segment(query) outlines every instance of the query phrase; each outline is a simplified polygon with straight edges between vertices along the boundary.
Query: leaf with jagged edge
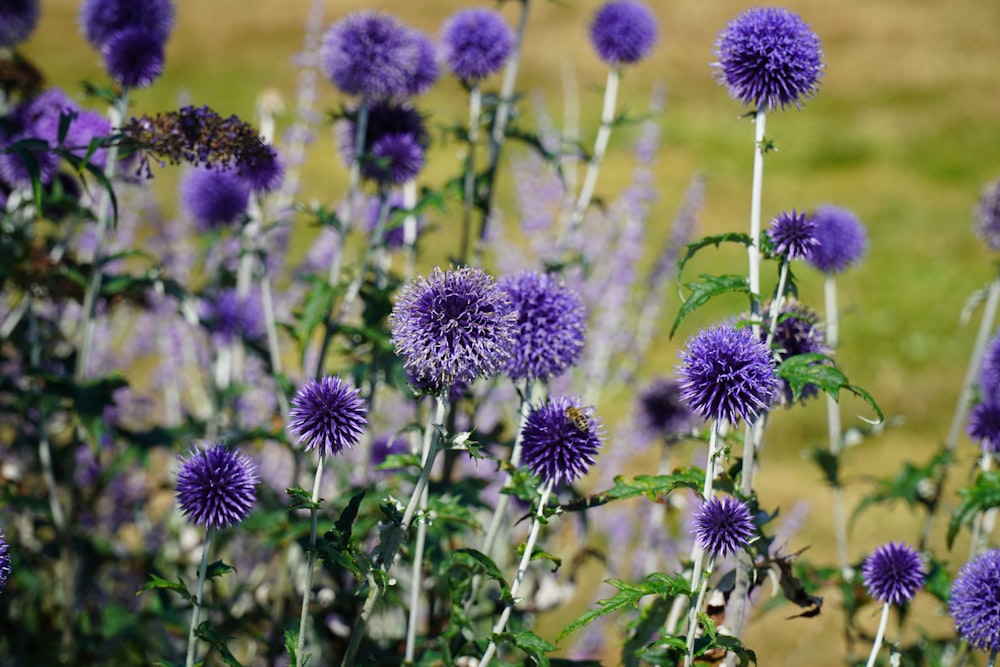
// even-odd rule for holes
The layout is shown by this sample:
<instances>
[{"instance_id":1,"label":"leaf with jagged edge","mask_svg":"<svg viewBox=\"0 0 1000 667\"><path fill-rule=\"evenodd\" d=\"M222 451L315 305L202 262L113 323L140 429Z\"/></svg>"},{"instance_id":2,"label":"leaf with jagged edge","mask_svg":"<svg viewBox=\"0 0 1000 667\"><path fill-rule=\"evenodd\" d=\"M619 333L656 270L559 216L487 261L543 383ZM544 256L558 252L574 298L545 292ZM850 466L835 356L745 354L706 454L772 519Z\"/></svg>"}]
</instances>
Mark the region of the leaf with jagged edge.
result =
<instances>
[{"instance_id":1,"label":"leaf with jagged edge","mask_svg":"<svg viewBox=\"0 0 1000 667\"><path fill-rule=\"evenodd\" d=\"M588 611L569 624L557 637L557 641L603 616L627 608L638 607L639 600L648 595L656 595L668 597L675 597L679 595L690 595L689 583L680 575L671 576L664 573L654 573L647 576L643 581L634 584L615 579L609 579L604 581L617 589L618 593L611 597L597 601L597 607Z\"/></svg>"},{"instance_id":2,"label":"leaf with jagged edge","mask_svg":"<svg viewBox=\"0 0 1000 667\"><path fill-rule=\"evenodd\" d=\"M683 284L690 293L683 302L673 323L669 335L672 338L683 319L714 298L725 294L734 293L751 295L748 279L743 275L727 274L723 275L701 274L700 281Z\"/></svg>"}]
</instances>

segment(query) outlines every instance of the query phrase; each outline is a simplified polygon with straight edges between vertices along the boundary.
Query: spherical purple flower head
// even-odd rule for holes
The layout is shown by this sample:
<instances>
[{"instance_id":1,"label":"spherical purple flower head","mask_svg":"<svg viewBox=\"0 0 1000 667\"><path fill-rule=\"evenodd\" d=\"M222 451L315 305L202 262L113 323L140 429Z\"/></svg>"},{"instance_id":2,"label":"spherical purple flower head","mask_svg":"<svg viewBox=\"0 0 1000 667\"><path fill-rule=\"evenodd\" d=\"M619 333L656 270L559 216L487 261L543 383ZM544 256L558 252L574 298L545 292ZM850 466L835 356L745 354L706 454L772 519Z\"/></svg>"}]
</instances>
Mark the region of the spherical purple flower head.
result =
<instances>
[{"instance_id":1,"label":"spherical purple flower head","mask_svg":"<svg viewBox=\"0 0 1000 667\"><path fill-rule=\"evenodd\" d=\"M1000 250L1000 178L987 185L983 192L976 208L976 216L977 220L976 229L977 233L990 249L996 251Z\"/></svg>"},{"instance_id":2,"label":"spherical purple flower head","mask_svg":"<svg viewBox=\"0 0 1000 667\"><path fill-rule=\"evenodd\" d=\"M969 436L978 441L983 452L994 453L1000 452L1000 404L996 396L987 397L976 405L970 412L967 429Z\"/></svg>"},{"instance_id":3,"label":"spherical purple flower head","mask_svg":"<svg viewBox=\"0 0 1000 667\"><path fill-rule=\"evenodd\" d=\"M12 47L26 40L34 30L37 25L40 15L40 8L38 0L5 0L0 5L0 48L7 48Z\"/></svg>"},{"instance_id":4,"label":"spherical purple flower head","mask_svg":"<svg viewBox=\"0 0 1000 667\"><path fill-rule=\"evenodd\" d=\"M792 299L783 303L774 332L772 347L776 354L778 363L797 355L815 353L828 354L830 351L825 342L825 333L819 325L819 315L810 308ZM779 378L778 402L787 407L792 405L793 392L786 381ZM800 396L801 401L818 395L818 388L814 385L808 384L803 387ZM765 322L771 322L771 303L766 303L763 308L762 317ZM759 334L761 342L766 342L767 331L762 328Z\"/></svg>"},{"instance_id":5,"label":"spherical purple flower head","mask_svg":"<svg viewBox=\"0 0 1000 667\"><path fill-rule=\"evenodd\" d=\"M263 145L260 151L255 153L246 155L236 166L236 172L250 187L251 191L263 193L271 191L282 182L284 175L284 166L273 146Z\"/></svg>"},{"instance_id":6,"label":"spherical purple flower head","mask_svg":"<svg viewBox=\"0 0 1000 667\"><path fill-rule=\"evenodd\" d=\"M320 52L321 66L326 76L345 94L362 96L374 102L406 94L421 63L421 46L411 30L390 14L366 10L350 14L330 27L324 36Z\"/></svg>"},{"instance_id":7,"label":"spherical purple flower head","mask_svg":"<svg viewBox=\"0 0 1000 667\"><path fill-rule=\"evenodd\" d=\"M185 175L181 185L181 196L184 206L195 221L200 231L204 232L241 221L246 214L249 203L250 189L247 183L232 170L227 171L200 167L195 167Z\"/></svg>"},{"instance_id":8,"label":"spherical purple flower head","mask_svg":"<svg viewBox=\"0 0 1000 667\"><path fill-rule=\"evenodd\" d=\"M980 374L980 391L986 397L991 397L1000 398L1000 335L997 335L989 344L984 352Z\"/></svg>"},{"instance_id":9,"label":"spherical purple flower head","mask_svg":"<svg viewBox=\"0 0 1000 667\"><path fill-rule=\"evenodd\" d=\"M677 372L682 388L682 397L693 410L704 419L724 420L735 425L740 419L752 421L769 408L778 386L774 363L770 352L761 341L755 338L750 328L739 329L726 325L702 330L690 339L680 355L682 363Z\"/></svg>"},{"instance_id":10,"label":"spherical purple flower head","mask_svg":"<svg viewBox=\"0 0 1000 667\"><path fill-rule=\"evenodd\" d=\"M528 271L501 278L497 285L508 294L514 309L518 312L514 346L506 368L507 375L514 380L526 379L545 380L558 376L578 360L582 350L587 329L587 313L580 296L557 278L549 274Z\"/></svg>"},{"instance_id":11,"label":"spherical purple flower head","mask_svg":"<svg viewBox=\"0 0 1000 667\"><path fill-rule=\"evenodd\" d=\"M514 37L512 30L498 13L484 8L472 8L459 11L445 22L442 29L443 58L453 73L461 80L474 82L487 77L499 71L505 64L513 49Z\"/></svg>"},{"instance_id":12,"label":"spherical purple flower head","mask_svg":"<svg viewBox=\"0 0 1000 667\"><path fill-rule=\"evenodd\" d=\"M241 300L235 288L222 289L212 300L204 300L201 304L200 315L203 323L211 333L212 337L219 342L227 343L239 338L249 341L260 341L266 336L263 310L259 295L251 293Z\"/></svg>"},{"instance_id":13,"label":"spherical purple flower head","mask_svg":"<svg viewBox=\"0 0 1000 667\"><path fill-rule=\"evenodd\" d=\"M674 442L681 437L689 434L700 420L682 399L682 387L676 379L663 377L654 380L638 393L638 425L650 440L659 439L669 444Z\"/></svg>"},{"instance_id":14,"label":"spherical purple flower head","mask_svg":"<svg viewBox=\"0 0 1000 667\"><path fill-rule=\"evenodd\" d=\"M695 539L705 552L717 557L723 557L746 547L755 531L754 521L749 509L745 503L731 496L711 497L697 511L692 521L692 527Z\"/></svg>"},{"instance_id":15,"label":"spherical purple flower head","mask_svg":"<svg viewBox=\"0 0 1000 667\"><path fill-rule=\"evenodd\" d=\"M784 8L756 7L742 12L721 31L716 39L714 51L717 61L713 64L720 82L726 83L731 96L741 101L744 105L767 109L777 109L792 105L801 108L803 99L811 97L817 92L824 67L822 47L819 38L798 15Z\"/></svg>"},{"instance_id":16,"label":"spherical purple flower head","mask_svg":"<svg viewBox=\"0 0 1000 667\"><path fill-rule=\"evenodd\" d=\"M362 176L383 186L390 185L400 185L417 177L424 163L424 150L416 136L409 134L387 134L373 143L370 153L370 159L365 160L361 169Z\"/></svg>"},{"instance_id":17,"label":"spherical purple flower head","mask_svg":"<svg viewBox=\"0 0 1000 667\"><path fill-rule=\"evenodd\" d=\"M922 586L924 581L923 565L919 553L912 547L899 541L879 546L865 561L862 568L863 581L870 595L882 602L897 605L906 604Z\"/></svg>"},{"instance_id":18,"label":"spherical purple flower head","mask_svg":"<svg viewBox=\"0 0 1000 667\"><path fill-rule=\"evenodd\" d=\"M6 583L11 573L11 560L9 548L4 531L0 529L0 594L5 590Z\"/></svg>"},{"instance_id":19,"label":"spherical purple flower head","mask_svg":"<svg viewBox=\"0 0 1000 667\"><path fill-rule=\"evenodd\" d=\"M414 177L422 167L424 155L430 140L423 117L410 104L380 103L369 107L363 143L366 158L362 164L362 174L365 178L384 184L405 182L408 178L398 182L394 178L407 176ZM339 147L345 163L350 164L355 160L356 138L356 121L352 118L342 124Z\"/></svg>"},{"instance_id":20,"label":"spherical purple flower head","mask_svg":"<svg viewBox=\"0 0 1000 667\"><path fill-rule=\"evenodd\" d=\"M154 34L141 27L130 27L117 32L106 41L101 49L106 69L111 77L120 83L123 87L135 89L148 87L162 74L164 66L164 44Z\"/></svg>"},{"instance_id":21,"label":"spherical purple flower head","mask_svg":"<svg viewBox=\"0 0 1000 667\"><path fill-rule=\"evenodd\" d=\"M522 464L546 483L550 481L556 486L571 482L587 473L602 443L603 423L589 413L589 409L582 407L578 397L555 396L550 398L545 404L532 409L525 421L522 432Z\"/></svg>"},{"instance_id":22,"label":"spherical purple flower head","mask_svg":"<svg viewBox=\"0 0 1000 667\"><path fill-rule=\"evenodd\" d=\"M473 381L478 378L496 375L503 370L511 354L515 332L517 313L513 310L508 295L497 286L492 277L478 268L462 267L445 271L435 268L427 278L419 277L401 289L389 319L396 353L403 357L406 370L423 385L435 392L449 389L456 383Z\"/></svg>"},{"instance_id":23,"label":"spherical purple flower head","mask_svg":"<svg viewBox=\"0 0 1000 667\"><path fill-rule=\"evenodd\" d=\"M854 213L846 209L832 205L818 206L811 216L816 224L815 237L818 243L812 247L805 257L806 262L826 274L839 273L860 260L867 248L867 237L865 229Z\"/></svg>"},{"instance_id":24,"label":"spherical purple flower head","mask_svg":"<svg viewBox=\"0 0 1000 667\"><path fill-rule=\"evenodd\" d=\"M325 376L320 379L308 381L293 398L289 415L289 429L306 447L307 451L318 448L321 456L341 454L344 449L355 446L365 427L367 410L357 389L337 377Z\"/></svg>"},{"instance_id":25,"label":"spherical purple flower head","mask_svg":"<svg viewBox=\"0 0 1000 667\"><path fill-rule=\"evenodd\" d=\"M635 63L648 55L656 44L658 33L658 25L655 15L645 4L632 0L617 0L605 4L596 12L590 25L590 36L592 44L602 60L613 66Z\"/></svg>"},{"instance_id":26,"label":"spherical purple flower head","mask_svg":"<svg viewBox=\"0 0 1000 667\"><path fill-rule=\"evenodd\" d=\"M256 486L259 480L255 464L247 457L220 443L213 443L206 450L194 445L189 451L187 458L179 457L180 469L178 473L176 489L178 502L182 511L192 523L208 528L226 528L242 522L250 514L256 499Z\"/></svg>"},{"instance_id":27,"label":"spherical purple flower head","mask_svg":"<svg viewBox=\"0 0 1000 667\"><path fill-rule=\"evenodd\" d=\"M81 6L79 17L79 22L86 38L95 49L101 50L114 35L127 28L140 28L161 44L165 44L173 27L174 9L172 0L85 0Z\"/></svg>"},{"instance_id":28,"label":"spherical purple flower head","mask_svg":"<svg viewBox=\"0 0 1000 667\"><path fill-rule=\"evenodd\" d=\"M774 247L775 252L788 260L803 259L818 242L815 235L816 231L816 221L812 218L808 217L805 212L799 213L794 210L780 213L771 221L771 227L767 230L768 237Z\"/></svg>"},{"instance_id":29,"label":"spherical purple flower head","mask_svg":"<svg viewBox=\"0 0 1000 667\"><path fill-rule=\"evenodd\" d=\"M1000 550L992 549L981 554L962 567L952 584L949 605L949 614L954 621L958 634L974 648L984 651L1000 651Z\"/></svg>"},{"instance_id":30,"label":"spherical purple flower head","mask_svg":"<svg viewBox=\"0 0 1000 667\"><path fill-rule=\"evenodd\" d=\"M406 89L406 95L411 97L424 94L429 90L439 77L439 67L437 59L437 48L430 38L418 30L413 30L413 37L417 44L419 54L417 64L407 82Z\"/></svg>"}]
</instances>

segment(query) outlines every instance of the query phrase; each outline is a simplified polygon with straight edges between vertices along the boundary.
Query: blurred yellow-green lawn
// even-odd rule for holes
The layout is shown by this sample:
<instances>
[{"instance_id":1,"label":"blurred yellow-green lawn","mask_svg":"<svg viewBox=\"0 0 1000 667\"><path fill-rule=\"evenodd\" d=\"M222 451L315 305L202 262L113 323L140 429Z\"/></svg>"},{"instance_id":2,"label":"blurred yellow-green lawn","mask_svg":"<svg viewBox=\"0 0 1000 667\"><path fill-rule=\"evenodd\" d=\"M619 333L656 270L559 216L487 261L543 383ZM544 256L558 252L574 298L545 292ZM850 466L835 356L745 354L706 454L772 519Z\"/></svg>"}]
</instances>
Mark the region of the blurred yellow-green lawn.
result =
<instances>
[{"instance_id":1,"label":"blurred yellow-green lawn","mask_svg":"<svg viewBox=\"0 0 1000 667\"><path fill-rule=\"evenodd\" d=\"M763 201L765 221L781 210L832 202L855 210L867 226L871 245L864 263L841 277L841 364L853 381L871 391L888 416L903 420L880 437L848 453L851 503L865 490L864 475L892 473L906 460L924 461L944 438L979 318L964 326L959 319L966 297L989 281L995 271L994 258L973 234L973 208L984 184L1000 174L1000 4L978 0L795 0L785 5L804 16L824 42L827 68L820 92L801 109L771 114L767 133L779 150L767 157ZM650 0L660 20L661 40L652 57L624 73L620 107L643 113L655 85L666 85L666 112L659 118L664 138L655 170L661 195L650 222L654 239L666 233L689 180L696 171L706 178L706 196L701 232L747 231L753 126L739 116L745 111L714 81L710 67L714 37L730 18L754 3L729 0ZM153 88L133 95L137 110L154 111L192 102L252 119L255 98L265 89L275 89L294 110L298 74L292 58L300 49L309 0L180 0L163 78ZM596 0L532 1L519 90L542 95L556 119L562 118L564 79L570 71L579 85L582 135L588 142L596 129L605 70L588 45L586 31ZM757 487L763 506L788 508L800 497L813 506L797 545L811 545L814 557L833 562L828 490L802 452L825 439L825 409L818 403L776 415L770 424ZM825 591L828 603L819 619L785 620L782 610L755 621L746 640L765 666L843 664L836 591ZM75 92L83 80L104 82L99 57L77 32L75 0L43 0L43 23L23 51L47 73L50 83ZM445 16L468 4L455 0L356 2L326 2L325 23L354 9L370 7L392 11L417 28L436 35ZM347 174L334 153L329 126L323 126L305 167L305 196L332 204L342 195ZM874 510L857 522L852 534L851 557L858 560L878 542L916 539L917 524L906 511ZM743 307L734 299L684 323L675 340L659 339L646 366L649 375L673 372L678 345L701 324ZM611 198L629 179L635 126L615 133L597 193ZM465 119L465 101L458 83L444 78L419 104L439 124ZM455 216L440 215L438 245L425 248L424 265L444 261L453 248ZM691 271L744 271L745 253L719 252L696 262ZM432 186L455 172L455 146L436 148L426 179ZM822 279L804 267L798 270L802 300L821 308ZM319 108L332 110L343 101L328 83L321 81ZM862 403L844 400L845 424L858 424L857 415L871 416ZM963 441L956 477L964 479L974 458L973 446ZM963 561L962 548L948 555L943 548L944 525L939 522L935 543L956 568ZM946 629L946 622L917 604L919 623ZM168 197L176 176L169 169L157 174L159 190ZM508 1L498 7L513 25L521 3ZM601 411L625 413L627 396ZM509 186L499 204L510 206ZM672 319L676 302L664 309Z\"/></svg>"}]
</instances>

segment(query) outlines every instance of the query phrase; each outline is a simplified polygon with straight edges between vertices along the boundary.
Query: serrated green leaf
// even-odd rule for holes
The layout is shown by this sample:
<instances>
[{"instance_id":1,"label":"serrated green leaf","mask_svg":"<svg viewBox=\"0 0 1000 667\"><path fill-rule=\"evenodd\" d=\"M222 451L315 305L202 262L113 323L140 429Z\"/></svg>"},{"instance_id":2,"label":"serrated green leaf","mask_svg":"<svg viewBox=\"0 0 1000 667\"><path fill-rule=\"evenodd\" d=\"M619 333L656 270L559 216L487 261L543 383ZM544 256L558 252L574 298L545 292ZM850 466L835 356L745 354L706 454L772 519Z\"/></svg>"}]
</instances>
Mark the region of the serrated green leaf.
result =
<instances>
[{"instance_id":1,"label":"serrated green leaf","mask_svg":"<svg viewBox=\"0 0 1000 667\"><path fill-rule=\"evenodd\" d=\"M837 368L833 359L827 355L816 353L807 353L788 357L778 366L777 375L787 382L793 394L793 401L799 400L806 386L813 385L829 395L835 400L839 400L840 391L845 390L863 399L876 412L878 424L885 420L881 409L868 392L857 386L851 384L845 374Z\"/></svg>"},{"instance_id":2,"label":"serrated green leaf","mask_svg":"<svg viewBox=\"0 0 1000 667\"><path fill-rule=\"evenodd\" d=\"M677 266L677 273L678 279L682 274L683 270L688 261L693 258L695 254L706 247L713 246L717 248L723 243L736 243L748 248L752 243L752 238L749 234L730 232L717 235L704 237L687 245L684 256L679 259Z\"/></svg>"},{"instance_id":3,"label":"serrated green leaf","mask_svg":"<svg viewBox=\"0 0 1000 667\"><path fill-rule=\"evenodd\" d=\"M715 297L730 293L751 294L748 281L745 276L730 274L720 275L702 274L698 282L687 283L683 286L691 292L683 302L673 323L669 336L672 338L682 320Z\"/></svg>"},{"instance_id":4,"label":"serrated green leaf","mask_svg":"<svg viewBox=\"0 0 1000 667\"><path fill-rule=\"evenodd\" d=\"M147 583L137 591L136 596L148 590L159 589L163 589L172 590L178 593L186 600L194 604L195 602L194 596L189 592L185 584L179 579L175 582L167 580L155 574L150 574L151 581Z\"/></svg>"},{"instance_id":5,"label":"serrated green leaf","mask_svg":"<svg viewBox=\"0 0 1000 667\"><path fill-rule=\"evenodd\" d=\"M221 634L212 628L206 620L197 627L195 632L196 636L204 641L217 651L221 660L229 667L244 667L228 649L227 642L230 638Z\"/></svg>"},{"instance_id":6,"label":"serrated green leaf","mask_svg":"<svg viewBox=\"0 0 1000 667\"><path fill-rule=\"evenodd\" d=\"M216 577L222 576L231 572L236 572L235 567L227 564L220 560L218 560L208 565L206 572L206 579L210 580Z\"/></svg>"},{"instance_id":7,"label":"serrated green leaf","mask_svg":"<svg viewBox=\"0 0 1000 667\"><path fill-rule=\"evenodd\" d=\"M289 656L289 667L299 667L298 662L298 657L296 651L297 645L298 631L293 629L287 629L284 634L284 647Z\"/></svg>"},{"instance_id":8,"label":"serrated green leaf","mask_svg":"<svg viewBox=\"0 0 1000 667\"><path fill-rule=\"evenodd\" d=\"M366 490L362 490L351 498L347 506L340 515L335 523L335 527L338 532L343 545L346 546L350 543L354 521L356 520L361 503L366 494Z\"/></svg>"},{"instance_id":9,"label":"serrated green leaf","mask_svg":"<svg viewBox=\"0 0 1000 667\"><path fill-rule=\"evenodd\" d=\"M617 500L643 495L654 501L661 502L668 493L678 488L689 488L695 490L701 490L704 480L704 475L702 471L692 468L668 475L640 475L630 479L619 476L614 479L615 486L609 490L580 498L559 506L561 511L582 511Z\"/></svg>"},{"instance_id":10,"label":"serrated green leaf","mask_svg":"<svg viewBox=\"0 0 1000 667\"><path fill-rule=\"evenodd\" d=\"M618 589L618 593L610 598L597 601L597 608L588 611L569 624L557 637L557 641L577 630L587 625L598 618L625 608L636 607L641 599L648 595L658 595L664 597L675 597L679 595L690 595L689 585L682 576L662 573L653 573L637 584L632 584L616 579L609 579L604 582Z\"/></svg>"},{"instance_id":11,"label":"serrated green leaf","mask_svg":"<svg viewBox=\"0 0 1000 667\"><path fill-rule=\"evenodd\" d=\"M863 511L870 507L900 501L905 502L910 508L921 504L928 508L935 498L938 481L943 469L950 464L953 457L952 453L943 448L924 465L918 466L908 462L904 462L902 470L891 478L875 479L875 487L872 492L864 496L852 514L850 521L851 525Z\"/></svg>"},{"instance_id":12,"label":"serrated green leaf","mask_svg":"<svg viewBox=\"0 0 1000 667\"><path fill-rule=\"evenodd\" d=\"M536 663L540 667L550 667L550 662L545 653L555 651L557 647L531 631L525 630L513 634L513 642L514 646L528 654Z\"/></svg>"},{"instance_id":13,"label":"serrated green leaf","mask_svg":"<svg viewBox=\"0 0 1000 667\"><path fill-rule=\"evenodd\" d=\"M973 484L958 490L962 500L953 513L949 525L947 536L947 545L950 550L961 527L972 523L974 517L980 513L993 508L1000 507L1000 471L981 471Z\"/></svg>"},{"instance_id":14,"label":"serrated green leaf","mask_svg":"<svg viewBox=\"0 0 1000 667\"><path fill-rule=\"evenodd\" d=\"M315 502L312 501L312 493L301 487L291 487L286 489L286 493L292 498L287 508L289 511L301 509L319 509L323 502L322 498Z\"/></svg>"},{"instance_id":15,"label":"serrated green leaf","mask_svg":"<svg viewBox=\"0 0 1000 667\"><path fill-rule=\"evenodd\" d=\"M503 572L489 556L482 552L471 548L463 548L455 551L452 557L452 561L481 573L491 579L499 585L502 599L510 599L510 590Z\"/></svg>"}]
</instances>

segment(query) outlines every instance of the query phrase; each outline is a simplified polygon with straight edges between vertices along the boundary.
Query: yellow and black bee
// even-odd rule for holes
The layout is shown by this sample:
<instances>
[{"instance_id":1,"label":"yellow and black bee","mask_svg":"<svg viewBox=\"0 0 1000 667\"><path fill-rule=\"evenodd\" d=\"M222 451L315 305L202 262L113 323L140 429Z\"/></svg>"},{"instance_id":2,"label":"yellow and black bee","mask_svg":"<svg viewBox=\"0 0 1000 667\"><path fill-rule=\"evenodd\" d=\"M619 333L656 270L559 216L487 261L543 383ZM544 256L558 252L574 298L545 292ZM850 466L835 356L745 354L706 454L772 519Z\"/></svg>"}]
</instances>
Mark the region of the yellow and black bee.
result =
<instances>
[{"instance_id":1,"label":"yellow and black bee","mask_svg":"<svg viewBox=\"0 0 1000 667\"><path fill-rule=\"evenodd\" d=\"M589 414L593 408L585 408L570 406L565 409L565 413L568 418L579 431L588 431L590 426Z\"/></svg>"}]
</instances>

